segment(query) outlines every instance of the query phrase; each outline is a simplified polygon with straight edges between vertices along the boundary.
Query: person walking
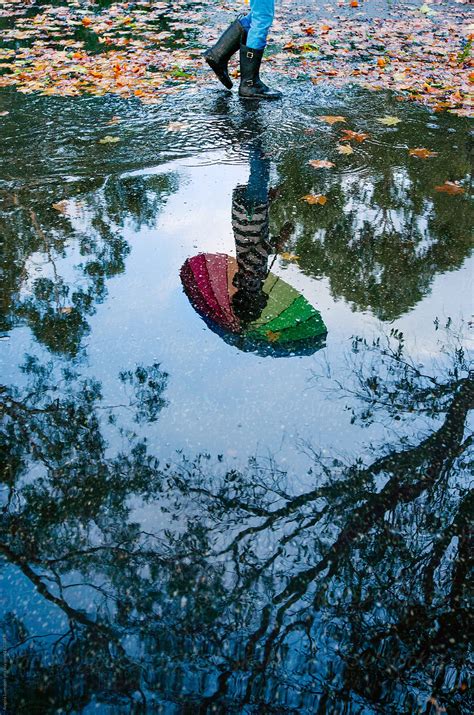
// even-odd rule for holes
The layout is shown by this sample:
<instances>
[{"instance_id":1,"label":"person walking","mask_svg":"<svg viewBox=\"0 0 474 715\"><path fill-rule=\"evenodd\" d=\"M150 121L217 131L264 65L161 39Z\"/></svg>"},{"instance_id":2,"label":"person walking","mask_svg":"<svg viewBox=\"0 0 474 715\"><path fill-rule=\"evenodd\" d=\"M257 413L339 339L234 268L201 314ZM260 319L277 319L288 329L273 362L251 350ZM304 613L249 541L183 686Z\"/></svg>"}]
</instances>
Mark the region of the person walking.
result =
<instances>
[{"instance_id":1,"label":"person walking","mask_svg":"<svg viewBox=\"0 0 474 715\"><path fill-rule=\"evenodd\" d=\"M240 77L239 96L248 99L280 99L283 95L279 91L271 89L261 80L259 75L263 54L266 46L268 32L273 22L275 0L250 0L251 12L247 15L239 16L224 32L213 47L208 49L204 54L204 59L214 72L225 87L231 89L233 85L228 72L228 63L231 57L238 51L240 52Z\"/></svg>"}]
</instances>

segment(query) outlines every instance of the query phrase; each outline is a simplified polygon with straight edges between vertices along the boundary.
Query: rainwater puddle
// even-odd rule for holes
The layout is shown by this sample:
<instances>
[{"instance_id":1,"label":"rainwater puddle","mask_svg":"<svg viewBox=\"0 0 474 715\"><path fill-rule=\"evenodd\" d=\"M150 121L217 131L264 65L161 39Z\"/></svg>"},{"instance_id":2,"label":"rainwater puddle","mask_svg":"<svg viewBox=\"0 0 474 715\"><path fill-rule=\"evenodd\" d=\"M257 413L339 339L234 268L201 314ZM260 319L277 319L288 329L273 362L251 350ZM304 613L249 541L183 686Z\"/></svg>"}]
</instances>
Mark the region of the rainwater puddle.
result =
<instances>
[{"instance_id":1,"label":"rainwater puddle","mask_svg":"<svg viewBox=\"0 0 474 715\"><path fill-rule=\"evenodd\" d=\"M2 336L4 443L3 625L9 661L8 697L14 712L237 712L367 713L424 711L430 699L449 712L467 712L467 607L464 578L468 546L466 523L470 504L468 419L473 397L468 362L472 312L470 136L467 121L400 103L388 95L318 87L311 96L296 85L282 103L249 107L218 91L180 96L150 107L109 98L63 100L10 94L0 130L0 205L4 246ZM415 148L437 154L424 159L409 154ZM398 124L377 121L396 116Z\"/></svg>"}]
</instances>

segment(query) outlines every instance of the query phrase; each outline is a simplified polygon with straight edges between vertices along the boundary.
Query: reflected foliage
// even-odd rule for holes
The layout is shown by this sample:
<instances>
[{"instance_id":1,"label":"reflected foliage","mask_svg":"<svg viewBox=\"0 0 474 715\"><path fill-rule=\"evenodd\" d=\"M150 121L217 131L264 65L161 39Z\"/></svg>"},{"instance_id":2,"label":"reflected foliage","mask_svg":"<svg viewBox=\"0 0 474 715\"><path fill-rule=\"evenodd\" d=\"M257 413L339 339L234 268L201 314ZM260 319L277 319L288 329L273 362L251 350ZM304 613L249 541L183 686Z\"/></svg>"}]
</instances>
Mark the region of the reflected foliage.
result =
<instances>
[{"instance_id":1,"label":"reflected foliage","mask_svg":"<svg viewBox=\"0 0 474 715\"><path fill-rule=\"evenodd\" d=\"M445 118L440 117L438 130L430 132L424 124L407 121L399 125L395 133L389 132L378 141L367 141L356 147L352 157L342 157L335 152L336 136L329 141L319 125L299 141L298 145L282 152L276 164L283 185L272 215L276 226L289 219L296 223L296 234L287 247L299 257L299 266L310 276L328 278L333 297L346 299L356 311L369 310L382 320L391 322L413 307L427 294L436 275L459 268L471 251L474 214L468 195L454 197L438 193L433 189L448 178L469 180L472 169L468 135L460 122L456 134L449 134L451 128ZM434 144L440 157L426 161L410 157L405 147L425 146L427 141ZM316 171L307 164L309 158L330 158L342 171ZM311 190L329 197L324 208L307 205L300 199Z\"/></svg>"},{"instance_id":2,"label":"reflected foliage","mask_svg":"<svg viewBox=\"0 0 474 715\"><path fill-rule=\"evenodd\" d=\"M154 226L159 212L170 193L177 189L177 180L173 174L145 177L110 176L104 181L78 182L71 185L63 184L59 198L57 189L22 186L0 189L0 227L3 239L3 279L4 287L0 330L6 331L18 325L27 324L36 339L54 353L75 357L89 332L89 319L107 296L107 281L124 271L126 258L131 249L125 237L125 230L136 232L141 228Z\"/></svg>"},{"instance_id":3,"label":"reflected foliage","mask_svg":"<svg viewBox=\"0 0 474 715\"><path fill-rule=\"evenodd\" d=\"M4 579L36 589L35 608L25 615L19 605L5 613L3 624L8 641L11 708L20 713L80 710L88 703L114 704L117 712L302 712L468 713L467 669L469 618L467 587L472 546L467 525L473 502L468 478L472 465L472 437L467 432L467 420L474 401L473 377L462 349L453 344L432 373L409 361L400 333L372 344L355 339L344 386L329 385L348 401L348 418L363 425L378 422L392 438L350 458L329 460L307 445L310 468L305 478L306 490L292 491L288 477L271 461L253 460L243 471L228 470L224 462L205 455L163 464L119 417L124 407L105 407L100 385L63 371L60 385L52 367L30 359L25 365L25 388L2 391L4 419L3 446L10 467L4 474L5 501L1 542ZM132 395L131 411L154 420L167 378L156 365L121 375ZM108 445L107 431L119 429L127 438L127 446L115 452ZM153 530L141 524L140 513L154 508Z\"/></svg>"}]
</instances>

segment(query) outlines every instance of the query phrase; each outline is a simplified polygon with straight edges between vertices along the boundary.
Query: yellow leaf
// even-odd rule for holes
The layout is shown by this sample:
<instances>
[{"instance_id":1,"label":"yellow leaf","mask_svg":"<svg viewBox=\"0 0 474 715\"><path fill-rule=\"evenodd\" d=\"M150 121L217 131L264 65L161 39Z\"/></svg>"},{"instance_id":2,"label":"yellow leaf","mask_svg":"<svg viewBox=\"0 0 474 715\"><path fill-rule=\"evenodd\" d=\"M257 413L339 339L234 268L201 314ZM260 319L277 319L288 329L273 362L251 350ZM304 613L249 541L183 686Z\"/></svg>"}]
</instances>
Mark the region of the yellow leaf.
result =
<instances>
[{"instance_id":1,"label":"yellow leaf","mask_svg":"<svg viewBox=\"0 0 474 715\"><path fill-rule=\"evenodd\" d=\"M354 153L354 151L352 147L348 144L338 144L336 148L339 154L345 155L349 155Z\"/></svg>"},{"instance_id":2,"label":"yellow leaf","mask_svg":"<svg viewBox=\"0 0 474 715\"><path fill-rule=\"evenodd\" d=\"M429 150L425 148L416 148L414 149L409 149L409 155L412 156L423 159L425 159L438 156L438 152L434 152Z\"/></svg>"},{"instance_id":3,"label":"yellow leaf","mask_svg":"<svg viewBox=\"0 0 474 715\"><path fill-rule=\"evenodd\" d=\"M269 329L266 333L266 336L270 342L276 342L279 338L281 334L281 332L274 332L270 330Z\"/></svg>"},{"instance_id":4,"label":"yellow leaf","mask_svg":"<svg viewBox=\"0 0 474 715\"><path fill-rule=\"evenodd\" d=\"M64 306L66 307L62 307L59 309L59 313L64 314L70 314L72 311L74 309L70 306Z\"/></svg>"},{"instance_id":5,"label":"yellow leaf","mask_svg":"<svg viewBox=\"0 0 474 715\"><path fill-rule=\"evenodd\" d=\"M98 143L105 144L109 144L116 143L120 141L120 138L115 136L107 135L98 141L100 142Z\"/></svg>"},{"instance_id":6,"label":"yellow leaf","mask_svg":"<svg viewBox=\"0 0 474 715\"><path fill-rule=\"evenodd\" d=\"M331 168L335 166L336 165L332 162L327 160L309 160L308 163L311 166L316 169L323 168Z\"/></svg>"},{"instance_id":7,"label":"yellow leaf","mask_svg":"<svg viewBox=\"0 0 474 715\"><path fill-rule=\"evenodd\" d=\"M395 116L386 115L386 116L377 119L376 121L384 125L389 126L394 126L401 122L402 120Z\"/></svg>"},{"instance_id":8,"label":"yellow leaf","mask_svg":"<svg viewBox=\"0 0 474 715\"><path fill-rule=\"evenodd\" d=\"M302 197L302 199L306 202L311 205L325 205L327 201L327 197L323 195L319 194L309 194Z\"/></svg>"},{"instance_id":9,"label":"yellow leaf","mask_svg":"<svg viewBox=\"0 0 474 715\"><path fill-rule=\"evenodd\" d=\"M322 121L323 121L332 125L336 123L342 122L346 122L346 118L342 116L332 115L324 115L317 117Z\"/></svg>"},{"instance_id":10,"label":"yellow leaf","mask_svg":"<svg viewBox=\"0 0 474 715\"><path fill-rule=\"evenodd\" d=\"M281 252L280 256L283 260L295 262L299 260L299 256L297 255L286 252Z\"/></svg>"}]
</instances>

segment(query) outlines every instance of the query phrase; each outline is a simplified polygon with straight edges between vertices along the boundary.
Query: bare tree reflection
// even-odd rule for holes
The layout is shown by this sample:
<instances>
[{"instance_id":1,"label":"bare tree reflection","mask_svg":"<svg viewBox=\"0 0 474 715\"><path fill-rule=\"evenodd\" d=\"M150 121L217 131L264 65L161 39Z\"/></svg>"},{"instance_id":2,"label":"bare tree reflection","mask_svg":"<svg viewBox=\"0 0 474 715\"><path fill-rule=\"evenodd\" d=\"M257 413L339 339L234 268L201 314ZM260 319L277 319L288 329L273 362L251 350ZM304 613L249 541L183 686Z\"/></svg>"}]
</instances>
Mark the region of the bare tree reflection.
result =
<instances>
[{"instance_id":1,"label":"bare tree reflection","mask_svg":"<svg viewBox=\"0 0 474 715\"><path fill-rule=\"evenodd\" d=\"M2 474L6 492L1 541L5 579L15 579L19 571L44 602L29 618L19 607L6 611L3 624L8 640L14 712L82 707L93 700L140 712L179 707L195 712L243 712L251 708L290 712L469 712L466 675L469 632L468 573L472 552L468 524L473 501L468 479L472 436L465 433L468 414L473 407L474 387L463 350L452 345L450 358L431 375L408 360L401 335L395 333L387 343L355 340L351 360L353 378L343 386L354 422L396 424L399 436L357 458L328 460L312 450L311 489L297 494L273 462L252 461L244 471L229 470L206 455L172 464L159 462L142 440L120 427L119 412L130 409L142 419L155 419L162 406L166 377L157 365L121 376L132 390L130 402L112 409L104 406L99 385L66 372L59 392L51 369L29 359L24 368L29 382L22 392L3 389L3 448L9 468ZM128 447L112 451L107 431L117 429L127 435ZM140 525L140 510L148 504L156 510L155 530ZM50 623L45 630L26 623Z\"/></svg>"}]
</instances>

